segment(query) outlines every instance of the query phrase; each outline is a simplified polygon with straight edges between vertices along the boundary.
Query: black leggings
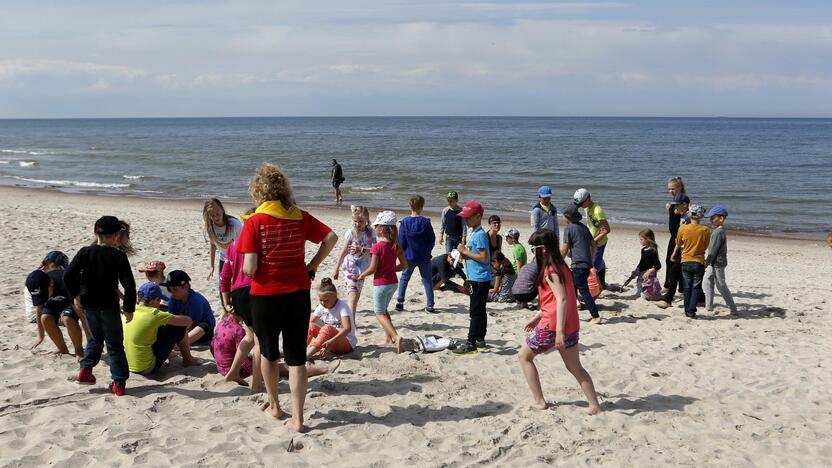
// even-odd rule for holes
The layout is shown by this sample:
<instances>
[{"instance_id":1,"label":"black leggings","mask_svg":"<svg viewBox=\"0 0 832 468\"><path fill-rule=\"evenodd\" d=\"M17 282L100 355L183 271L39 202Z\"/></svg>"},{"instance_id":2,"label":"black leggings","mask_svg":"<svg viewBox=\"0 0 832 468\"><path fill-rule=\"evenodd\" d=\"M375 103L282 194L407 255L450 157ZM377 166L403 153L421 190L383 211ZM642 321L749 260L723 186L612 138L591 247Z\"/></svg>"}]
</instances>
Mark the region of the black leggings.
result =
<instances>
[{"instance_id":1,"label":"black leggings","mask_svg":"<svg viewBox=\"0 0 832 468\"><path fill-rule=\"evenodd\" d=\"M280 356L278 341L281 334L283 339L283 351L286 363L290 366L298 366L305 365L306 359L306 343L311 312L310 290L302 290L284 294L265 296L251 295L251 308L254 330L258 339L262 356L271 361L277 361Z\"/></svg>"}]
</instances>

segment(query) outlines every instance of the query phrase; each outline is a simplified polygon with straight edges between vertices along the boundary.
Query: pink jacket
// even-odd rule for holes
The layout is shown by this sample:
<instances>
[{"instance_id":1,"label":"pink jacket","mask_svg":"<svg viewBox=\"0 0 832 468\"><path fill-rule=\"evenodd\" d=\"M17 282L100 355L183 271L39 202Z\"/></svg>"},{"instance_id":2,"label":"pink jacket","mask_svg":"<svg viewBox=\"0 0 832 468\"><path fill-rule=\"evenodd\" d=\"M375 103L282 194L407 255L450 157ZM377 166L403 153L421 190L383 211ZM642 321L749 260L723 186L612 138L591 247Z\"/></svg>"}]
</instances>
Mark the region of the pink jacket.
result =
<instances>
[{"instance_id":1,"label":"pink jacket","mask_svg":"<svg viewBox=\"0 0 832 468\"><path fill-rule=\"evenodd\" d=\"M250 287L253 279L243 273L243 254L238 252L236 248L236 240L228 246L226 253L226 260L220 273L220 292L228 293L244 287Z\"/></svg>"}]
</instances>

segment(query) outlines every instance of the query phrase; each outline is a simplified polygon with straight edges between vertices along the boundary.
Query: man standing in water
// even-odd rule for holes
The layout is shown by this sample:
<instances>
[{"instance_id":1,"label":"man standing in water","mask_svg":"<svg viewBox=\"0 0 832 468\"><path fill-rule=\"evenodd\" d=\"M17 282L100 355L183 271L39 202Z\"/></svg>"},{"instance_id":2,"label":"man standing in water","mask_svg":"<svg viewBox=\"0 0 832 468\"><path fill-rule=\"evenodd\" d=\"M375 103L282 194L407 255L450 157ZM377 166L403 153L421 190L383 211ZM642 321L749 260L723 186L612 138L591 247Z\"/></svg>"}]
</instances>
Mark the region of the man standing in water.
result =
<instances>
[{"instance_id":1,"label":"man standing in water","mask_svg":"<svg viewBox=\"0 0 832 468\"><path fill-rule=\"evenodd\" d=\"M331 184L334 189L336 198L336 205L340 205L342 202L342 195L341 191L340 186L345 179L343 176L343 171L341 166L336 159L332 159L331 166L332 164L331 177Z\"/></svg>"}]
</instances>

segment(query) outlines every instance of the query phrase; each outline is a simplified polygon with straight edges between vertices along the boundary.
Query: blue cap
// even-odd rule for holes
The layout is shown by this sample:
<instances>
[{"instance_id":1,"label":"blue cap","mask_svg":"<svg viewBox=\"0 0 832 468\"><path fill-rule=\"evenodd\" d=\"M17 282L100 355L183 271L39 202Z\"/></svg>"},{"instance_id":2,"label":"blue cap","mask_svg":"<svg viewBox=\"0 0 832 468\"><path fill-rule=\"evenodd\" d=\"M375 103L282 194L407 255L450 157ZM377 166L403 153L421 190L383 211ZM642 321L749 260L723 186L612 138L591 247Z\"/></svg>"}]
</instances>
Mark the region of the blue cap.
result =
<instances>
[{"instance_id":1,"label":"blue cap","mask_svg":"<svg viewBox=\"0 0 832 468\"><path fill-rule=\"evenodd\" d=\"M671 205L680 204L688 204L690 203L690 199L687 195L683 193L680 193L676 195L671 203Z\"/></svg>"},{"instance_id":2,"label":"blue cap","mask_svg":"<svg viewBox=\"0 0 832 468\"><path fill-rule=\"evenodd\" d=\"M713 207L709 210L705 216L705 217L709 218L713 216L728 216L728 212L727 211L724 207L718 205Z\"/></svg>"},{"instance_id":3,"label":"blue cap","mask_svg":"<svg viewBox=\"0 0 832 468\"><path fill-rule=\"evenodd\" d=\"M46 256L46 261L50 263L55 263L64 268L68 266L69 261L67 255L60 251L49 251Z\"/></svg>"},{"instance_id":4,"label":"blue cap","mask_svg":"<svg viewBox=\"0 0 832 468\"><path fill-rule=\"evenodd\" d=\"M539 197L544 198L550 198L552 195L552 191L550 187L548 186L542 186L538 189L538 193Z\"/></svg>"},{"instance_id":5,"label":"blue cap","mask_svg":"<svg viewBox=\"0 0 832 468\"><path fill-rule=\"evenodd\" d=\"M160 299L164 298L161 288L156 284L152 282L148 282L141 285L138 290L137 294L138 300L143 301L150 301L156 299Z\"/></svg>"}]
</instances>

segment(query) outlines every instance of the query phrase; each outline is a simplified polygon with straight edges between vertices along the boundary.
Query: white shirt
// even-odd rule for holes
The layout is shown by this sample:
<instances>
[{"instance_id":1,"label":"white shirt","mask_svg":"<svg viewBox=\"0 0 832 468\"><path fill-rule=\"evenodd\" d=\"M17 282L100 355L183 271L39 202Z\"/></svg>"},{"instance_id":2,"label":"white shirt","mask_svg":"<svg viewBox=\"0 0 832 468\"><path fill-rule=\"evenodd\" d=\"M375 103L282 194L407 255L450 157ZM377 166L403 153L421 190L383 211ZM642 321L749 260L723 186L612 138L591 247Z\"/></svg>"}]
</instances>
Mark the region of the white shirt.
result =
<instances>
[{"instance_id":1,"label":"white shirt","mask_svg":"<svg viewBox=\"0 0 832 468\"><path fill-rule=\"evenodd\" d=\"M320 317L325 324L332 326L340 331L343 327L342 321L342 317L350 317L351 329L347 336L348 341L354 349L357 345L356 328L352 312L347 304L343 301L339 299L331 309L327 309L322 305L318 305L312 315L314 317Z\"/></svg>"},{"instance_id":2,"label":"white shirt","mask_svg":"<svg viewBox=\"0 0 832 468\"><path fill-rule=\"evenodd\" d=\"M219 253L219 258L222 262L226 260L226 251L231 242L238 238L242 231L243 225L239 219L231 217L225 226L221 226L212 225L216 239L216 246ZM206 241L210 239L205 232Z\"/></svg>"}]
</instances>

